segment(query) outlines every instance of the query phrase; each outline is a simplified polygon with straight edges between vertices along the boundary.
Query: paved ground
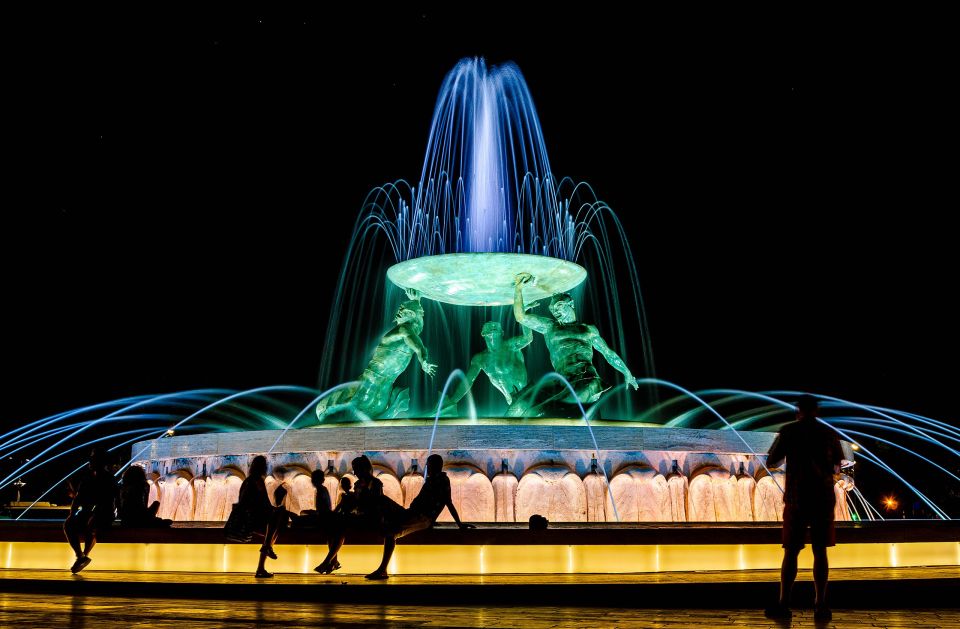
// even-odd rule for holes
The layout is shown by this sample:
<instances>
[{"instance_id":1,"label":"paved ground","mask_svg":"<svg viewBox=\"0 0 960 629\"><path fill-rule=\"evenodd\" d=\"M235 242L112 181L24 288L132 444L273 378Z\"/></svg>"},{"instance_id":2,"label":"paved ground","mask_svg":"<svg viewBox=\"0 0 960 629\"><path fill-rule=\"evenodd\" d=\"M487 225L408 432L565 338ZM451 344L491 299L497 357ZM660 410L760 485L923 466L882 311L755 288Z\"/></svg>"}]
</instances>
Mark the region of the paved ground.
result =
<instances>
[{"instance_id":1,"label":"paved ground","mask_svg":"<svg viewBox=\"0 0 960 629\"><path fill-rule=\"evenodd\" d=\"M386 584L427 586L434 585L506 585L521 586L527 584L577 585L652 584L684 583L688 584L713 583L756 583L777 584L779 577L779 570L740 570L734 571L650 572L623 574L594 573L590 574L403 575L390 578ZM244 573L150 572L97 571L94 562L91 567L73 576L65 566L63 570L34 570L0 569L0 585L6 580L27 578L62 581L165 583L173 581L198 585L215 584L235 585L239 583L257 583L269 586L286 586L328 584L347 584L357 586L382 587L384 583L365 580L361 574L340 572L330 575L291 573L277 573L272 580L256 580L252 572ZM933 567L875 568L844 568L830 570L831 582L873 580L960 579L960 566L938 566ZM798 581L811 581L811 570L799 570Z\"/></svg>"},{"instance_id":2,"label":"paved ground","mask_svg":"<svg viewBox=\"0 0 960 629\"><path fill-rule=\"evenodd\" d=\"M666 628L697 627L703 629L718 627L783 627L764 618L762 612L754 609L740 610L645 610L565 607L389 606L321 604L302 602L223 601L70 596L52 597L48 595L1 593L0 598L0 627L55 627L59 629L96 629L109 627L199 629L215 627L382 627L443 628L462 627L542 629L572 627L662 627ZM960 628L960 610L903 610L863 611L836 609L832 623L814 624L810 610L798 611L790 627L839 627Z\"/></svg>"}]
</instances>

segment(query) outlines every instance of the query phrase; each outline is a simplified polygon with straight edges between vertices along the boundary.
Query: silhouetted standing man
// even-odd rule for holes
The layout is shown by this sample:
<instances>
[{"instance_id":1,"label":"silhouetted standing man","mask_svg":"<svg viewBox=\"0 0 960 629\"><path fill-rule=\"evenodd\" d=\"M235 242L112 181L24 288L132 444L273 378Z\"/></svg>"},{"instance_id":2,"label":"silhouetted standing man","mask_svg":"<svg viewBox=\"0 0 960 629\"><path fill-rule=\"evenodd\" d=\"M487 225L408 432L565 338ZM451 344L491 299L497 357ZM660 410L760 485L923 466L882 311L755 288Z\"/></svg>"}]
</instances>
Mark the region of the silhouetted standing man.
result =
<instances>
[{"instance_id":1,"label":"silhouetted standing man","mask_svg":"<svg viewBox=\"0 0 960 629\"><path fill-rule=\"evenodd\" d=\"M827 548L835 545L834 511L835 503L834 483L842 458L842 450L836 431L817 419L818 401L810 396L802 396L797 402L797 420L784 426L774 442L767 456L767 465L772 468L785 459L787 464L784 500L782 543L784 554L781 571L781 586L778 604L766 610L766 616L773 618L790 618L790 595L797 573L797 557L804 544L806 529L810 528L812 549L814 556L813 574L816 588L815 620L830 620L832 615L826 603L828 572Z\"/></svg>"}]
</instances>

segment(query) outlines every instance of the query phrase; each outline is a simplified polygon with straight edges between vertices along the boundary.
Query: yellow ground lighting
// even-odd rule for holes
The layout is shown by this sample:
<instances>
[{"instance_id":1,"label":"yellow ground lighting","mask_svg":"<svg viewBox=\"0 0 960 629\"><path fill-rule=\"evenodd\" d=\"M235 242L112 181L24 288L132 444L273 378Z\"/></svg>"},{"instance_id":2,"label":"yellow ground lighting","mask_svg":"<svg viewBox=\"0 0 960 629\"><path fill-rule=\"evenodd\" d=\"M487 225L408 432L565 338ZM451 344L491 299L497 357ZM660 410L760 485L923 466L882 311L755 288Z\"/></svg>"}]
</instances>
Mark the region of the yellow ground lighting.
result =
<instances>
[{"instance_id":1,"label":"yellow ground lighting","mask_svg":"<svg viewBox=\"0 0 960 629\"><path fill-rule=\"evenodd\" d=\"M778 569L782 558L782 548L773 544L719 545L400 545L390 566L392 574L412 574L613 573L769 569ZM259 546L231 544L180 544L100 543L94 550L89 570L225 572L251 572L256 566ZM960 565L960 542L922 542L918 543L865 543L840 545L830 550L831 568L936 566ZM73 563L74 556L67 544L44 542L0 542L0 557L7 569L65 569ZM270 570L283 573L308 573L323 560L327 550L325 545L277 545L279 560L270 562ZM340 551L340 561L350 573L367 573L379 564L383 547L376 545L347 545ZM812 554L807 550L800 554L800 568L812 567Z\"/></svg>"}]
</instances>

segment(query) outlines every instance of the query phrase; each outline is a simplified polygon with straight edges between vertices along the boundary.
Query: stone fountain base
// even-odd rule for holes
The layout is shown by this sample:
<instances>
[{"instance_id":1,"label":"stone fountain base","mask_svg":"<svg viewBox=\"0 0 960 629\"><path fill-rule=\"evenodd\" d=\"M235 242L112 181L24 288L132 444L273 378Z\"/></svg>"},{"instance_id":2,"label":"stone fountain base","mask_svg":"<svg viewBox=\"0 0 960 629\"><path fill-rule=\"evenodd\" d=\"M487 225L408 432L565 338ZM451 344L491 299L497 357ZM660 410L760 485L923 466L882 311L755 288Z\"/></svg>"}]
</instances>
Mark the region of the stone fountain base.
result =
<instances>
[{"instance_id":1,"label":"stone fountain base","mask_svg":"<svg viewBox=\"0 0 960 629\"><path fill-rule=\"evenodd\" d=\"M161 500L160 516L178 520L225 521L254 455L265 454L276 444L268 458L273 473L267 479L268 489L278 483L287 483L286 509L295 512L314 507L309 472L319 468L327 472L326 483L333 497L339 496L339 477L350 476L350 460L363 453L371 459L387 496L407 507L418 493L432 435L432 452L442 455L452 483L454 504L463 520L482 522L523 522L536 512L555 522L677 522L776 521L782 516L782 473L767 474L756 455L765 455L776 434L772 433L684 429L600 421L592 426L599 452L585 424L575 420L540 420L521 422L496 418L484 420L441 420L434 434L432 420L377 421L361 425L333 425L283 432L279 430L220 433L165 438L135 444L132 449L152 480L151 499ZM844 489L837 485L837 520L850 520ZM853 461L853 453L845 443L846 458ZM439 520L451 520L446 509Z\"/></svg>"}]
</instances>

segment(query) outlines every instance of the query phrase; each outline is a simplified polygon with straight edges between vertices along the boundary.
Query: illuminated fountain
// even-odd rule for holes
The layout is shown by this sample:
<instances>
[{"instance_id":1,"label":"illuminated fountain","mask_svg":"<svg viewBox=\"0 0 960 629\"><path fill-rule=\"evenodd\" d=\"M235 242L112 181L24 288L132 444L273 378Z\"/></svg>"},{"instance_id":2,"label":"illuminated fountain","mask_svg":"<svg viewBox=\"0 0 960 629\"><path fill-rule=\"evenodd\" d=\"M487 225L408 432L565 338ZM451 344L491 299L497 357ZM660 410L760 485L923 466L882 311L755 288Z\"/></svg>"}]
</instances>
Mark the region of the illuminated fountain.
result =
<instances>
[{"instance_id":1,"label":"illuminated fountain","mask_svg":"<svg viewBox=\"0 0 960 629\"><path fill-rule=\"evenodd\" d=\"M30 454L31 459L4 475L0 488L54 461L77 457L94 441L120 451L132 446L130 462L147 468L162 517L181 520L225 521L253 456L267 453L274 471L267 484L287 483L289 511L311 507L310 470L324 468L333 497L354 456L369 455L389 497L407 506L421 487L424 462L432 451L443 455L461 518L481 522L524 522L536 512L555 522L742 522L779 520L782 510L782 471L766 469L764 458L778 427L792 418L796 392L690 391L656 378L634 259L617 216L583 184L553 178L537 114L520 71L511 64L488 70L481 59L464 60L447 76L437 102L420 180L415 187L401 181L372 190L358 217L336 285L321 365L322 390L281 386L242 391L206 390L130 398L61 413L0 436L0 455ZM869 448L875 443L891 444L959 479L941 464L879 434L920 441L951 457L959 454L947 442L960 443L960 431L946 423L915 415L820 396L826 420L843 438L847 473L836 485L838 520L879 518L851 481L854 456L888 473L918 495L937 518L950 516ZM567 343L550 341L553 325L568 331L577 325L577 335ZM586 349L604 359L573 357Z\"/></svg>"},{"instance_id":2,"label":"illuminated fountain","mask_svg":"<svg viewBox=\"0 0 960 629\"><path fill-rule=\"evenodd\" d=\"M464 60L448 75L438 99L419 185L394 184L374 190L359 217L339 279L327 333L320 380L326 385L343 383L317 401L317 428L170 438L135 444L135 460L154 474L162 503L180 498L184 475L195 475L204 490L195 492L197 514L221 516L225 482L238 483L252 455L269 450L281 470L274 482L292 482L288 510L302 500L296 488L314 467L328 470L332 490L354 456L368 454L389 497L407 506L421 486L422 463L432 451L444 455L457 509L465 520L521 523L535 513L563 522L701 522L775 520L782 509L780 482L756 455L769 449L773 433L693 430L635 421L635 408L658 401L634 258L615 215L583 186L553 179L537 115L522 75L513 64L488 71L481 60ZM849 520L843 486L838 484L838 517ZM640 349L640 382L626 365ZM450 372L442 392L431 376ZM616 371L617 388L602 384ZM551 316L536 314L549 301ZM493 387L475 379L484 371ZM178 520L180 507L166 512Z\"/></svg>"}]
</instances>

